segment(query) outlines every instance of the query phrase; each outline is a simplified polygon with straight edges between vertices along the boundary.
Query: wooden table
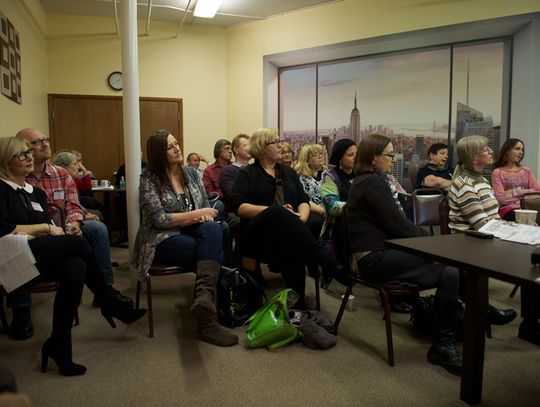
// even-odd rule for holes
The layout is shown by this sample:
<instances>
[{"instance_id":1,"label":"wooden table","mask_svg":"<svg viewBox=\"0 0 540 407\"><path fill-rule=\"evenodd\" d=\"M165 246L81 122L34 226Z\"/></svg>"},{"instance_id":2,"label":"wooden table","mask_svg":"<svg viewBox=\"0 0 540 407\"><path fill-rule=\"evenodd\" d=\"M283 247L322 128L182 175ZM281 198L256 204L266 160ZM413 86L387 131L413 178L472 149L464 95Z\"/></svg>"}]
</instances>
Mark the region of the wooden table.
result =
<instances>
[{"instance_id":1,"label":"wooden table","mask_svg":"<svg viewBox=\"0 0 540 407\"><path fill-rule=\"evenodd\" d=\"M535 250L536 246L508 242L498 239L481 239L463 234L448 235L401 239L386 240L387 246L429 259L460 268L466 272L466 301L465 326L463 348L463 369L461 377L461 385L460 396L462 400L470 404L476 404L481 402L484 359L486 314L488 297L488 277L516 284L540 284L540 268L531 264L530 255Z\"/></svg>"}]
</instances>

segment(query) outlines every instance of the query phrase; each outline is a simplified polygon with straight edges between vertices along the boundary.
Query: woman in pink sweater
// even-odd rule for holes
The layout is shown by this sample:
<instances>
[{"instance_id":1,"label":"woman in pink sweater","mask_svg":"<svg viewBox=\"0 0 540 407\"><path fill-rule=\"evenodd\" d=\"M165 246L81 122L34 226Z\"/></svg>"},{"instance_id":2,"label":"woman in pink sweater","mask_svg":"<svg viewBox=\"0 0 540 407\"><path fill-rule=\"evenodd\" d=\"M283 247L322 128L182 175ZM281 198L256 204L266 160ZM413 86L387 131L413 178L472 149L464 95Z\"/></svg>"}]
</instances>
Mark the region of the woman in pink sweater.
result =
<instances>
[{"instance_id":1,"label":"woman in pink sweater","mask_svg":"<svg viewBox=\"0 0 540 407\"><path fill-rule=\"evenodd\" d=\"M531 192L540 192L540 188L531 170L527 167L521 166L521 162L524 156L524 145L523 141L513 138L509 138L503 145L498 158L494 164L491 179L492 186L497 200L500 206L499 213L502 219L511 221L515 221L515 209L520 209L520 198L523 194Z\"/></svg>"}]
</instances>

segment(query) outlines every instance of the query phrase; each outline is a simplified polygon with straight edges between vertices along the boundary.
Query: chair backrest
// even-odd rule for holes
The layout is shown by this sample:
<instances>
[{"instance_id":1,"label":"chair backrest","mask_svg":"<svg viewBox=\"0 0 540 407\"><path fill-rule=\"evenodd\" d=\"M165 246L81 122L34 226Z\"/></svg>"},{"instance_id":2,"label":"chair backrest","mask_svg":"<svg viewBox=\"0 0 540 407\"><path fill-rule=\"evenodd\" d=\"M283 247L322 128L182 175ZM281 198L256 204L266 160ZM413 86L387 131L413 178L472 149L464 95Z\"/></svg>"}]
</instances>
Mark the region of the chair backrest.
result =
<instances>
[{"instance_id":1,"label":"chair backrest","mask_svg":"<svg viewBox=\"0 0 540 407\"><path fill-rule=\"evenodd\" d=\"M440 189L432 188L421 188L413 191L412 195L413 213L414 223L418 226L440 226L439 205L440 201L444 198L444 194Z\"/></svg>"},{"instance_id":2,"label":"chair backrest","mask_svg":"<svg viewBox=\"0 0 540 407\"><path fill-rule=\"evenodd\" d=\"M48 205L48 212L50 217L56 226L62 227L65 231L66 227L65 216L62 208L58 205L54 203L49 202Z\"/></svg>"},{"instance_id":3,"label":"chair backrest","mask_svg":"<svg viewBox=\"0 0 540 407\"><path fill-rule=\"evenodd\" d=\"M540 225L540 193L537 193L533 192L531 193L527 193L522 196L520 200L521 208L522 209L536 210L538 211L536 221L536 223Z\"/></svg>"},{"instance_id":4,"label":"chair backrest","mask_svg":"<svg viewBox=\"0 0 540 407\"><path fill-rule=\"evenodd\" d=\"M449 221L450 223L449 214L449 206L448 201L446 196L443 196L443 199L440 200L439 205L439 215L440 223L439 223L441 235L445 235L450 234Z\"/></svg>"},{"instance_id":5,"label":"chair backrest","mask_svg":"<svg viewBox=\"0 0 540 407\"><path fill-rule=\"evenodd\" d=\"M419 168L417 163L413 161L410 165L408 169L409 178L411 183L411 190L412 190L416 189L417 181L417 177Z\"/></svg>"}]
</instances>

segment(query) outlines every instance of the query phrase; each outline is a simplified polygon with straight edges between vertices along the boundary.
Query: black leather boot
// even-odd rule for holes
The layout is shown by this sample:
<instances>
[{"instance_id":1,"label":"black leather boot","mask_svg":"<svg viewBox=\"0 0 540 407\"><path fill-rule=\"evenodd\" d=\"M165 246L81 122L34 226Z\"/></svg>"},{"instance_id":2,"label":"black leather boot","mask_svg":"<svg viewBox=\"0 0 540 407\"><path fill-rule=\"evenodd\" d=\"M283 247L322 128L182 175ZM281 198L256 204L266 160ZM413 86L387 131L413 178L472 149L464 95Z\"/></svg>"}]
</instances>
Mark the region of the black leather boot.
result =
<instances>
[{"instance_id":1,"label":"black leather boot","mask_svg":"<svg viewBox=\"0 0 540 407\"><path fill-rule=\"evenodd\" d=\"M102 303L101 308L101 312L104 318L108 321L112 328L116 328L116 325L113 319L114 318L119 320L126 324L130 324L136 321L146 314L147 310L145 309L135 309L133 300L118 294L118 292L110 287L108 287L104 292L100 293L100 300Z\"/></svg>"},{"instance_id":2,"label":"black leather boot","mask_svg":"<svg viewBox=\"0 0 540 407\"><path fill-rule=\"evenodd\" d=\"M517 313L514 309L510 309L500 310L489 304L488 303L487 316L487 323L493 325L505 325L513 321L517 317Z\"/></svg>"},{"instance_id":3,"label":"black leather boot","mask_svg":"<svg viewBox=\"0 0 540 407\"><path fill-rule=\"evenodd\" d=\"M13 316L10 328L10 338L17 340L24 340L29 338L33 336L34 331L33 326L31 319L31 309L29 305L24 307L16 307L12 309Z\"/></svg>"},{"instance_id":4,"label":"black leather boot","mask_svg":"<svg viewBox=\"0 0 540 407\"><path fill-rule=\"evenodd\" d=\"M57 365L60 374L64 376L75 376L84 374L87 370L85 366L72 362L72 352L71 337L62 340L54 337L49 337L42 347L42 359L41 370L45 373L48 369L48 358L53 359Z\"/></svg>"},{"instance_id":5,"label":"black leather boot","mask_svg":"<svg viewBox=\"0 0 540 407\"><path fill-rule=\"evenodd\" d=\"M457 308L458 300L448 300L436 298L435 303L436 342L431 347L427 355L429 361L434 364L440 365L452 373L460 374L462 367L462 360L458 355L456 349Z\"/></svg>"}]
</instances>

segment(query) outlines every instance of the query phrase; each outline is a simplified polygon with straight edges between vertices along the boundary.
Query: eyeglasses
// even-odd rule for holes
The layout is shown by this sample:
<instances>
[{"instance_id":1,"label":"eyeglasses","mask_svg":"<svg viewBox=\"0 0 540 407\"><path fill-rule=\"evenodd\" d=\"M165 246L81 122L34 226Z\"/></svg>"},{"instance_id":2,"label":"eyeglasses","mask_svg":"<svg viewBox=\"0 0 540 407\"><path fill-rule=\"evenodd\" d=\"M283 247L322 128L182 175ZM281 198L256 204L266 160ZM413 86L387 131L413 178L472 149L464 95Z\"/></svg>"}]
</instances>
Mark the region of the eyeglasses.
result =
<instances>
[{"instance_id":1,"label":"eyeglasses","mask_svg":"<svg viewBox=\"0 0 540 407\"><path fill-rule=\"evenodd\" d=\"M47 146L50 144L50 140L48 137L44 137L37 140L31 141L30 144L34 146L41 144L41 146Z\"/></svg>"},{"instance_id":2,"label":"eyeglasses","mask_svg":"<svg viewBox=\"0 0 540 407\"><path fill-rule=\"evenodd\" d=\"M395 154L380 154L378 155L390 157L392 160L395 158Z\"/></svg>"},{"instance_id":3,"label":"eyeglasses","mask_svg":"<svg viewBox=\"0 0 540 407\"><path fill-rule=\"evenodd\" d=\"M279 145L283 144L283 141L280 139L275 140L270 142L267 142L266 145L276 145L280 144Z\"/></svg>"},{"instance_id":4,"label":"eyeglasses","mask_svg":"<svg viewBox=\"0 0 540 407\"><path fill-rule=\"evenodd\" d=\"M34 151L33 149L29 149L29 150L21 152L18 153L12 156L12 160L13 158L17 158L20 161L24 161L29 157L33 157L34 155Z\"/></svg>"}]
</instances>

